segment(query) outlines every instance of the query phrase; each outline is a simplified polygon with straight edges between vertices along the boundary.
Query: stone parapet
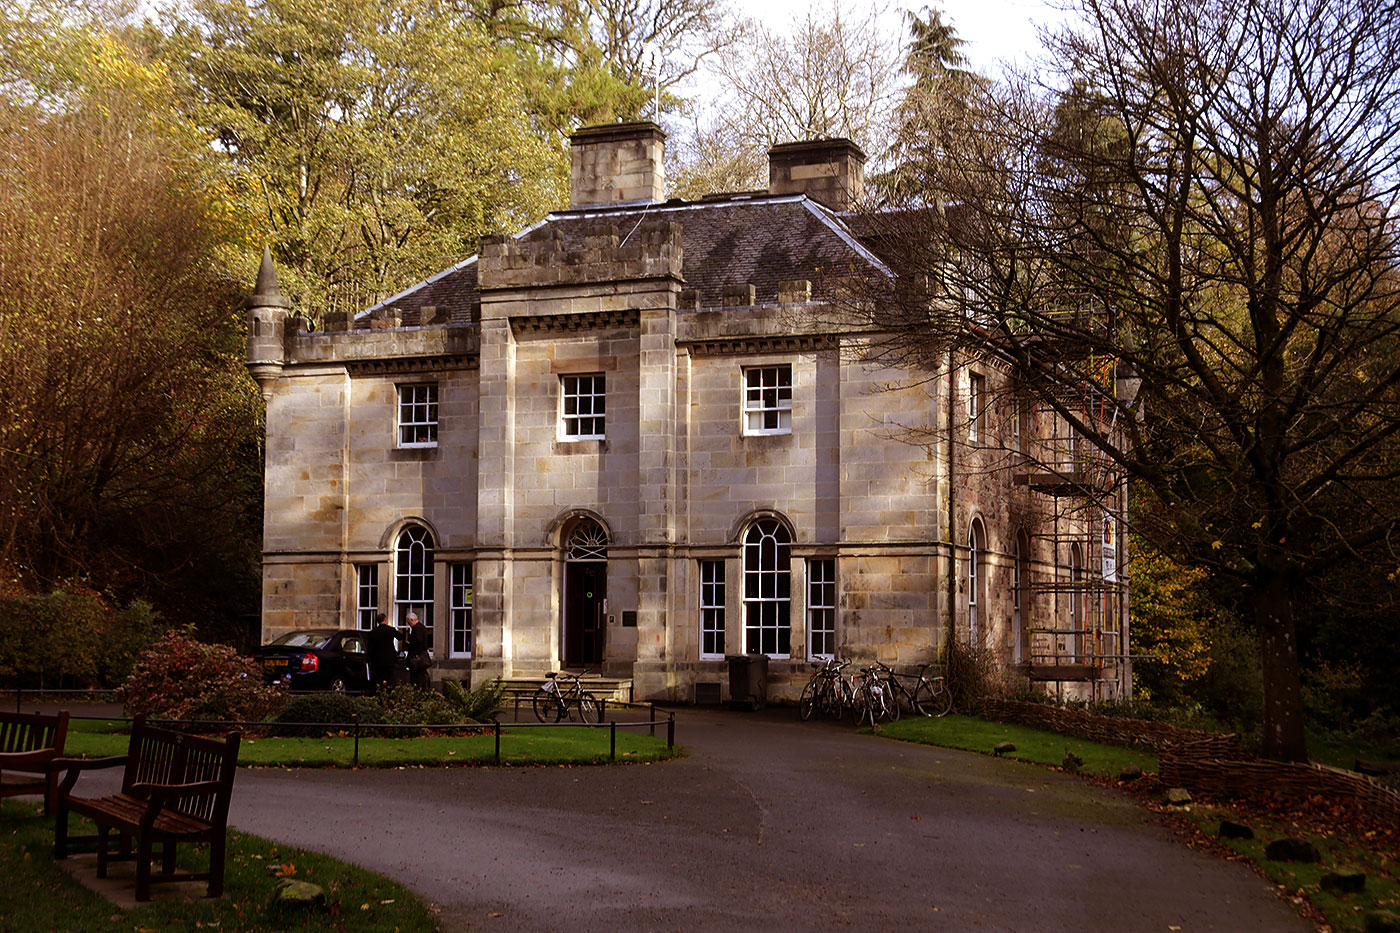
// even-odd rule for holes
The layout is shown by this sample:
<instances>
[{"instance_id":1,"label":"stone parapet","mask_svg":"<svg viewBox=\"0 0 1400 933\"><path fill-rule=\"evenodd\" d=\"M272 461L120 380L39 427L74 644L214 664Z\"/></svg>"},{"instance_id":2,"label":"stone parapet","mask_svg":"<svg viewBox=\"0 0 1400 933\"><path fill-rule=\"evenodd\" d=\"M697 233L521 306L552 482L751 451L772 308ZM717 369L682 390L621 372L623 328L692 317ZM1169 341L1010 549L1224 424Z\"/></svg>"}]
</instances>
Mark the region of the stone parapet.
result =
<instances>
[{"instance_id":1,"label":"stone parapet","mask_svg":"<svg viewBox=\"0 0 1400 933\"><path fill-rule=\"evenodd\" d=\"M366 330L329 330L323 332L298 334L289 341L288 364L326 363L420 357L464 356L475 357L479 351L479 328L475 326Z\"/></svg>"},{"instance_id":2,"label":"stone parapet","mask_svg":"<svg viewBox=\"0 0 1400 933\"><path fill-rule=\"evenodd\" d=\"M679 281L682 274L682 238L680 225L673 222L655 221L643 223L621 242L616 227L601 225L584 237L582 247L570 248L557 228L545 228L533 235L519 240L502 235L482 238L479 257L479 282L482 290L588 284L654 278L671 278Z\"/></svg>"},{"instance_id":3,"label":"stone parapet","mask_svg":"<svg viewBox=\"0 0 1400 933\"><path fill-rule=\"evenodd\" d=\"M768 338L782 336L805 336L811 338L820 338L824 345L838 339L828 321L823 321L821 315L799 313L793 308L776 305L747 307L743 314L728 313L721 309L709 309L692 312L678 317L676 338L679 343L699 343L722 339Z\"/></svg>"}]
</instances>

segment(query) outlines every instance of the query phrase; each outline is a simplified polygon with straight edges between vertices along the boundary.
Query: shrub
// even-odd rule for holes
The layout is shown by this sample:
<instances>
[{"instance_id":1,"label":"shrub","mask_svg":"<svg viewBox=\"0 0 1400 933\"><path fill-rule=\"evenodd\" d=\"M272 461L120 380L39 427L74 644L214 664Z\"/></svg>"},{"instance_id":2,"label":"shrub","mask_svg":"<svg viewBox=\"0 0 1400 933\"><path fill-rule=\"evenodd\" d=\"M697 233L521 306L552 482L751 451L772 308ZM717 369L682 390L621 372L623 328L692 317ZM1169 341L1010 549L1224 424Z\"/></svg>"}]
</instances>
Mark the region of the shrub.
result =
<instances>
[{"instance_id":1,"label":"shrub","mask_svg":"<svg viewBox=\"0 0 1400 933\"><path fill-rule=\"evenodd\" d=\"M131 675L117 692L128 713L164 719L204 719L260 721L282 702L284 694L280 687L264 685L260 668L249 658L241 657L230 646L203 644L183 630L164 635L144 654Z\"/></svg>"},{"instance_id":2,"label":"shrub","mask_svg":"<svg viewBox=\"0 0 1400 933\"><path fill-rule=\"evenodd\" d=\"M148 602L136 600L110 618L103 631L98 634L99 657L97 664L98 682L106 686L119 684L130 676L140 658L155 642L161 633L160 615Z\"/></svg>"},{"instance_id":3,"label":"shrub","mask_svg":"<svg viewBox=\"0 0 1400 933\"><path fill-rule=\"evenodd\" d=\"M1262 675L1256 636L1241 625L1226 624L1213 633L1210 644L1209 667L1194 689L1194 697L1205 711L1244 736L1258 732L1263 718L1263 698Z\"/></svg>"},{"instance_id":4,"label":"shrub","mask_svg":"<svg viewBox=\"0 0 1400 933\"><path fill-rule=\"evenodd\" d=\"M952 693L955 707L961 709L969 709L972 702L980 698L1007 692L1000 678L1000 667L993 651L985 644L966 644L961 642L950 632L946 640L943 654L947 684Z\"/></svg>"},{"instance_id":5,"label":"shrub","mask_svg":"<svg viewBox=\"0 0 1400 933\"><path fill-rule=\"evenodd\" d=\"M269 731L272 736L293 736L320 737L344 731L339 728L330 729L320 726L304 725L308 723L351 723L357 718L362 722L378 722L379 708L372 699L337 693L301 694L290 699L274 718L274 724Z\"/></svg>"},{"instance_id":6,"label":"shrub","mask_svg":"<svg viewBox=\"0 0 1400 933\"><path fill-rule=\"evenodd\" d=\"M96 592L77 590L58 590L42 595L13 595L0 597L0 682L39 686L69 684L110 686L122 682L131 672L138 658L157 638L159 617L149 604L138 600L115 612Z\"/></svg>"},{"instance_id":7,"label":"shrub","mask_svg":"<svg viewBox=\"0 0 1400 933\"><path fill-rule=\"evenodd\" d=\"M447 680L442 681L442 692L449 705L463 722L483 722L492 719L506 688L505 683L499 679L494 679L473 690L468 690L459 681Z\"/></svg>"},{"instance_id":8,"label":"shrub","mask_svg":"<svg viewBox=\"0 0 1400 933\"><path fill-rule=\"evenodd\" d=\"M430 691L424 691L409 685L403 685L379 691L373 700L378 713L377 722L391 724L419 725L453 723L462 722L461 718L442 694ZM405 734L422 734L416 730Z\"/></svg>"},{"instance_id":9,"label":"shrub","mask_svg":"<svg viewBox=\"0 0 1400 933\"><path fill-rule=\"evenodd\" d=\"M107 609L96 595L56 590L49 594L0 597L0 680L23 685L56 685L66 678L79 683L91 683L98 673L98 632L105 627Z\"/></svg>"}]
</instances>

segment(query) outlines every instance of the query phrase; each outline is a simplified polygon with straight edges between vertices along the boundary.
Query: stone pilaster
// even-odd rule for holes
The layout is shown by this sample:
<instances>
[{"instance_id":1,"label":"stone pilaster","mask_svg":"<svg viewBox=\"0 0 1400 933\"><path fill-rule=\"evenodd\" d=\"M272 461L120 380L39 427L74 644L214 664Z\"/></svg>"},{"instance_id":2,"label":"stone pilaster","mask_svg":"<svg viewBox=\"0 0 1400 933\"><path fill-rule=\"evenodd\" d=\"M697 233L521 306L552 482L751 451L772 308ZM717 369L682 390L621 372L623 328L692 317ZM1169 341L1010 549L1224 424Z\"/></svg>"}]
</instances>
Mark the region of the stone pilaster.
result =
<instances>
[{"instance_id":1,"label":"stone pilaster","mask_svg":"<svg viewBox=\"0 0 1400 933\"><path fill-rule=\"evenodd\" d=\"M478 468L477 505L477 546L487 552L479 554L475 567L479 585L474 595L474 621L478 640L473 661L473 671L509 673L512 651L509 643L511 576L510 552L515 543L514 524L515 477L514 448L515 420L514 380L515 346L508 319L495 313L484 300L480 334Z\"/></svg>"}]
</instances>

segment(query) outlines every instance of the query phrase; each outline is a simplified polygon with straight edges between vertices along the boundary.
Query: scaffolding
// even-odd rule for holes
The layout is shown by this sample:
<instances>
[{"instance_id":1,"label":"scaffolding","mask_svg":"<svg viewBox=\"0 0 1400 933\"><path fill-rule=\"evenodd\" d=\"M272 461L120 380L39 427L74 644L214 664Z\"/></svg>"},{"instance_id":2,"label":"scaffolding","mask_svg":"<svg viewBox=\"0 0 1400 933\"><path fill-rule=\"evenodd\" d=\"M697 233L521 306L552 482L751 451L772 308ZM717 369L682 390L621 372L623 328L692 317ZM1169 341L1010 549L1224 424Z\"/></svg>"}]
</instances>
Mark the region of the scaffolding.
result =
<instances>
[{"instance_id":1,"label":"scaffolding","mask_svg":"<svg viewBox=\"0 0 1400 933\"><path fill-rule=\"evenodd\" d=\"M1082 424L1098 432L1112 433L1119 408L1112 395L1099 386L1088 382L1072 394L1066 391L1057 398L1060 408L1046 401L1030 413L1029 424L1038 427L1035 442L1022 445L1027 453L1014 476L1014 483L1027 487L1027 526L1030 554L1022 559L1028 605L1021 608L1027 644L1021 669L1030 682L1053 686L1062 698L1068 685L1079 685L1076 692L1084 699L1122 699L1128 696L1131 673L1127 639L1127 588L1120 562L1126 548L1119 538L1120 522L1126 503L1124 480L1107 456L1096 446L1084 442L1060 409L1070 411Z\"/></svg>"}]
</instances>

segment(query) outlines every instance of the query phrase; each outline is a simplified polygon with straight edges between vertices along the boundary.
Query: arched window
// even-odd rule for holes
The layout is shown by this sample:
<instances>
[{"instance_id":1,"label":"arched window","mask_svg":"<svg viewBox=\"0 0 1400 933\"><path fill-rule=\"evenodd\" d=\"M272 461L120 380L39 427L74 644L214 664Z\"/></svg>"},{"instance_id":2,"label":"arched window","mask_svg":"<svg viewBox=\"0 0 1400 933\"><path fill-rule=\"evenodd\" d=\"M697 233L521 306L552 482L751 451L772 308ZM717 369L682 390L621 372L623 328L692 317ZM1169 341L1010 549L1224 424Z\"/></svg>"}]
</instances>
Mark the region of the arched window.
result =
<instances>
[{"instance_id":1,"label":"arched window","mask_svg":"<svg viewBox=\"0 0 1400 933\"><path fill-rule=\"evenodd\" d=\"M743 550L745 649L747 653L760 653L775 657L790 657L790 534L781 523L773 519L764 519L753 524L745 534Z\"/></svg>"},{"instance_id":2,"label":"arched window","mask_svg":"<svg viewBox=\"0 0 1400 933\"><path fill-rule=\"evenodd\" d=\"M979 645L982 636L980 615L985 573L985 537L981 522L975 519L970 526L968 543L969 549L968 591L967 600L970 642L974 647Z\"/></svg>"},{"instance_id":3,"label":"arched window","mask_svg":"<svg viewBox=\"0 0 1400 933\"><path fill-rule=\"evenodd\" d=\"M429 532L422 526L410 525L400 533L396 542L394 603L396 624L406 627L408 611L415 611L423 625L431 631L433 626L434 548Z\"/></svg>"},{"instance_id":4,"label":"arched window","mask_svg":"<svg viewBox=\"0 0 1400 933\"><path fill-rule=\"evenodd\" d=\"M1013 601L1013 659L1016 664L1025 662L1029 653L1029 633L1031 613L1031 605L1029 595L1029 570L1030 548L1029 535L1022 529L1017 534L1015 543Z\"/></svg>"},{"instance_id":5,"label":"arched window","mask_svg":"<svg viewBox=\"0 0 1400 933\"><path fill-rule=\"evenodd\" d=\"M586 560L607 560L607 534L597 521L590 518L583 518L578 521L569 535L566 547L566 559L571 561Z\"/></svg>"}]
</instances>

